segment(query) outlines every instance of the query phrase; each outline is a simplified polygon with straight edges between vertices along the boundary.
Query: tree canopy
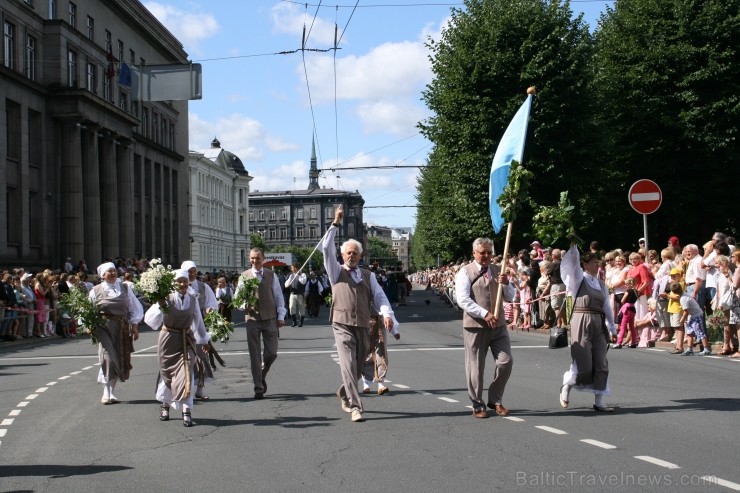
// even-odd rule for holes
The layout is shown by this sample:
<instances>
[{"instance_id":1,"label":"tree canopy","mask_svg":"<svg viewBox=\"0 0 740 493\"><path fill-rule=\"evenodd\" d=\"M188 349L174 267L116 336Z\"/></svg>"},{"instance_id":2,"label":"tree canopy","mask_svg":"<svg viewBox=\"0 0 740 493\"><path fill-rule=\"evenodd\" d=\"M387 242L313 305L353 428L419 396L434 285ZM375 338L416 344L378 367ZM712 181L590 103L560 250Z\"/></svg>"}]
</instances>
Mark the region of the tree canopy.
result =
<instances>
[{"instance_id":1,"label":"tree canopy","mask_svg":"<svg viewBox=\"0 0 740 493\"><path fill-rule=\"evenodd\" d=\"M534 175L529 192L533 207L520 213L515 224L513 245L529 244L534 239L531 218L544 207L557 207L562 192L568 192L574 226L585 239L598 239L602 245L629 246L642 234L642 218L628 206L628 187L640 177L655 180L664 192L663 206L649 220L651 231L661 242L673 233L699 243L716 229L737 235L739 216L732 207L736 201L728 182L738 160L739 90L740 0L618 0L602 16L593 36L580 17L573 18L568 2L534 0L464 0L465 9L452 9L451 21L438 42L428 41L434 78L422 95L434 116L419 124L420 130L434 145L416 188L419 207L412 252L417 266L435 264L438 253L445 262L468 255L470 242L477 236L494 236L488 211L488 181L492 157L500 139L531 84L539 89L532 107L523 163Z\"/></svg>"}]
</instances>

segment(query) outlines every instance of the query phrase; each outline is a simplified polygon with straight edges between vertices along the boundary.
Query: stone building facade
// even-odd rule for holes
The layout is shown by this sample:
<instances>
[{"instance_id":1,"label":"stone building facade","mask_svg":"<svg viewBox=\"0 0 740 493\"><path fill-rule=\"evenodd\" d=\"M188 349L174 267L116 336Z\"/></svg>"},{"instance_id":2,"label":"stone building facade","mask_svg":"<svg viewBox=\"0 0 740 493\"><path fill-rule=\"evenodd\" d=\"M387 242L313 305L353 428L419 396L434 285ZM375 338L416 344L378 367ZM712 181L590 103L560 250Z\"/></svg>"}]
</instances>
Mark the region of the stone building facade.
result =
<instances>
[{"instance_id":1,"label":"stone building facade","mask_svg":"<svg viewBox=\"0 0 740 493\"><path fill-rule=\"evenodd\" d=\"M190 179L190 223L191 227L190 240L190 259L194 261L201 271L243 271L249 264L249 256L250 244L247 218L249 210L249 186L252 179L239 158L234 154L221 148L220 142L214 138L210 148L202 151L190 151L189 157Z\"/></svg>"},{"instance_id":2,"label":"stone building facade","mask_svg":"<svg viewBox=\"0 0 740 493\"><path fill-rule=\"evenodd\" d=\"M180 42L137 0L13 0L0 3L0 17L4 32L0 66L0 190L0 265L22 265L30 269L61 266L65 258L84 259L91 268L107 257L159 257L172 264L189 255L188 172L188 101L137 102L125 80L119 77L124 64L133 65L189 62Z\"/></svg>"},{"instance_id":3,"label":"stone building facade","mask_svg":"<svg viewBox=\"0 0 740 493\"><path fill-rule=\"evenodd\" d=\"M341 243L349 238L353 238L366 245L365 232L363 226L363 212L364 200L358 191L350 192L320 187L318 183L318 173L315 146L312 146L311 163L309 174L309 187L305 190L269 191L254 190L250 193L248 219L250 231L261 234L269 250L281 245L308 247L313 248L317 244L333 221L337 206L343 206L345 213L342 227L337 236L337 241Z\"/></svg>"}]
</instances>

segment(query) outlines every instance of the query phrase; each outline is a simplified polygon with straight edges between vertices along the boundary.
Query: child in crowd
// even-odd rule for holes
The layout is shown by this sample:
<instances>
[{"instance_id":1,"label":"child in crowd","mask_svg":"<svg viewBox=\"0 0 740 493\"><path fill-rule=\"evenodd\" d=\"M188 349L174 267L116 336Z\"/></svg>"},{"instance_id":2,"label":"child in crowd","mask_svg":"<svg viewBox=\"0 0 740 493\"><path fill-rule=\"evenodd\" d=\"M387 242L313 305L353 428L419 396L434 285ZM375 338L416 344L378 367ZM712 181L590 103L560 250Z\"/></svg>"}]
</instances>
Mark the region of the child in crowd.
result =
<instances>
[{"instance_id":1,"label":"child in crowd","mask_svg":"<svg viewBox=\"0 0 740 493\"><path fill-rule=\"evenodd\" d=\"M704 327L703 310L694 298L683 292L679 283L671 283L670 289L672 294L677 294L680 296L679 300L682 309L681 322L686 324L686 333L688 341L688 346L683 353L686 357L694 354L693 347L695 338L701 339L704 349L698 354L703 355L711 355L711 350L706 335Z\"/></svg>"},{"instance_id":2,"label":"child in crowd","mask_svg":"<svg viewBox=\"0 0 740 493\"><path fill-rule=\"evenodd\" d=\"M629 329L630 339L630 343L629 347L633 348L637 347L637 331L635 327L635 317L636 311L635 307L638 297L637 291L635 289L635 279L629 276L625 281L626 290L621 299L621 307L619 312L621 315L621 319L618 338L616 343L612 347L616 349L621 349L623 344L626 331Z\"/></svg>"},{"instance_id":3,"label":"child in crowd","mask_svg":"<svg viewBox=\"0 0 740 493\"><path fill-rule=\"evenodd\" d=\"M519 279L518 286L521 311L523 320L522 323L522 329L529 331L531 324L531 290L529 286L529 281L530 277L528 268L519 269Z\"/></svg>"},{"instance_id":4,"label":"child in crowd","mask_svg":"<svg viewBox=\"0 0 740 493\"><path fill-rule=\"evenodd\" d=\"M671 281L667 284L665 293L661 293L660 296L668 299L668 305L667 309L670 319L670 326L674 334L676 347L669 354L683 354L684 331L684 327L681 321L682 311L681 305L679 301L680 294L676 295L672 294L670 288L672 283L677 283L683 293L685 286L682 278L683 272L681 268L675 267L669 273Z\"/></svg>"}]
</instances>

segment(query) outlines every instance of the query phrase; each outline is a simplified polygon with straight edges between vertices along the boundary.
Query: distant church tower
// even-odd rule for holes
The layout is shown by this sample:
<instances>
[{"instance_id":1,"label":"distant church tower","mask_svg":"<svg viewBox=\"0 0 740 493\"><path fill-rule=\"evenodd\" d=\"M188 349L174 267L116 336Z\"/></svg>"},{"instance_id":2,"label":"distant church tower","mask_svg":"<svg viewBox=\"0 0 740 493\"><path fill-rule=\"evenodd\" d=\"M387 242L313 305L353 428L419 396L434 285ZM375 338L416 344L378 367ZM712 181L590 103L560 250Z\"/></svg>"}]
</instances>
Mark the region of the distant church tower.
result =
<instances>
[{"instance_id":1,"label":"distant church tower","mask_svg":"<svg viewBox=\"0 0 740 493\"><path fill-rule=\"evenodd\" d=\"M312 139L312 150L310 163L309 180L308 190L312 190L319 189L320 187L318 182L319 172L317 168L317 161L315 149L315 136Z\"/></svg>"}]
</instances>

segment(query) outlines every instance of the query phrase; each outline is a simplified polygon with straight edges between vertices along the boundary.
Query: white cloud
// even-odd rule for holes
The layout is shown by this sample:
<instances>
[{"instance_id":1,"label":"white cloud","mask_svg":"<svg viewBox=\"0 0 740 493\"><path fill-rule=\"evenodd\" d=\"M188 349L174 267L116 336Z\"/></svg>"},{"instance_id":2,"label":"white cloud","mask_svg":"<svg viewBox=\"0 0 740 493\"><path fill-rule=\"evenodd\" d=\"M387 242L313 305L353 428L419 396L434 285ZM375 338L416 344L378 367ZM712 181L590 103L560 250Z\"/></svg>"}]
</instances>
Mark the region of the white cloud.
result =
<instances>
[{"instance_id":1,"label":"white cloud","mask_svg":"<svg viewBox=\"0 0 740 493\"><path fill-rule=\"evenodd\" d=\"M212 36L220 30L220 26L212 14L197 11L189 12L173 5L155 2L145 2L144 6L182 43L186 50L199 53L199 43L203 40Z\"/></svg>"},{"instance_id":2,"label":"white cloud","mask_svg":"<svg viewBox=\"0 0 740 493\"><path fill-rule=\"evenodd\" d=\"M337 58L336 79L337 98L346 100L391 98L418 94L421 87L432 79L432 74L427 50L420 41L405 41L398 43L385 43L372 49L368 54L361 56L349 56ZM334 100L335 89L334 70L334 60L332 56L320 55L307 57L307 72L314 102L320 103ZM305 85L304 66L298 65L295 71Z\"/></svg>"},{"instance_id":3,"label":"white cloud","mask_svg":"<svg viewBox=\"0 0 740 493\"><path fill-rule=\"evenodd\" d=\"M358 106L356 110L358 116L366 133L389 133L401 136L406 136L416 131L416 124L424 118L427 113L422 106L407 100L387 100L364 103Z\"/></svg>"},{"instance_id":4,"label":"white cloud","mask_svg":"<svg viewBox=\"0 0 740 493\"><path fill-rule=\"evenodd\" d=\"M191 113L189 117L189 147L194 150L201 150L209 148L214 136L221 142L221 147L237 155L244 163L248 170L248 161L257 161L262 159L264 152L262 147L265 137L265 132L261 123L253 119L236 114L232 114L218 119L214 122L205 121L200 119L197 114Z\"/></svg>"},{"instance_id":5,"label":"white cloud","mask_svg":"<svg viewBox=\"0 0 740 493\"><path fill-rule=\"evenodd\" d=\"M273 7L271 11L274 31L287 34L294 38L296 43L296 47L300 47L303 30L305 25L308 38L306 48L321 48L332 47L334 43L334 22L326 20L318 16L314 17L315 9L308 14L300 5L286 3L279 3Z\"/></svg>"}]
</instances>

